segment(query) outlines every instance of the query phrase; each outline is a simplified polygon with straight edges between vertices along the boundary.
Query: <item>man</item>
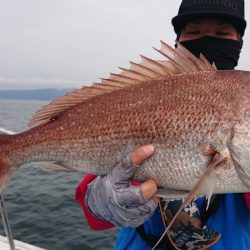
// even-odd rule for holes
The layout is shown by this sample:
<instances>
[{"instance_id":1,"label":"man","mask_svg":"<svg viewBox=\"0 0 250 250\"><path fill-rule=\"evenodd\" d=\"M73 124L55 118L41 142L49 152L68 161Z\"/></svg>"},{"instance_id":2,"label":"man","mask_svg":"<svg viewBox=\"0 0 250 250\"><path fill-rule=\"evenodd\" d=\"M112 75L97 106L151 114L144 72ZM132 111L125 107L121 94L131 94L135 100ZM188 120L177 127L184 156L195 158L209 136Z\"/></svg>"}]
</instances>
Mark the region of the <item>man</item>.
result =
<instances>
[{"instance_id":1,"label":"man","mask_svg":"<svg viewBox=\"0 0 250 250\"><path fill-rule=\"evenodd\" d=\"M115 225L122 227L116 243L116 249L151 249L164 231L164 227L157 201L153 197L158 188L153 180L149 180L137 187L129 185L129 180L136 170L139 164L150 157L155 152L152 144L137 149L131 153L130 157L126 157L106 176L87 175L77 189L76 198L82 206L90 226L96 230L111 228ZM211 0L201 1L195 0L183 0L177 16L173 18L172 23L179 42L197 56L201 53L212 63L214 62L219 70L234 69L238 61L243 42L242 38L246 27L246 22L244 18L244 0L238 0L219 1ZM250 202L248 194L228 194L215 196L210 209L206 212L203 208L204 198L199 199L193 205L199 209L200 220L208 227L212 228L213 236L205 246L201 244L200 247L211 247L210 249L243 249L250 249ZM171 238L172 242L166 241L160 245L161 249L172 249L176 239ZM219 238L215 231L222 234L221 239L214 245ZM209 229L203 228L201 234L207 233ZM186 226L183 230L193 233ZM167 206L176 206L176 202Z\"/></svg>"}]
</instances>

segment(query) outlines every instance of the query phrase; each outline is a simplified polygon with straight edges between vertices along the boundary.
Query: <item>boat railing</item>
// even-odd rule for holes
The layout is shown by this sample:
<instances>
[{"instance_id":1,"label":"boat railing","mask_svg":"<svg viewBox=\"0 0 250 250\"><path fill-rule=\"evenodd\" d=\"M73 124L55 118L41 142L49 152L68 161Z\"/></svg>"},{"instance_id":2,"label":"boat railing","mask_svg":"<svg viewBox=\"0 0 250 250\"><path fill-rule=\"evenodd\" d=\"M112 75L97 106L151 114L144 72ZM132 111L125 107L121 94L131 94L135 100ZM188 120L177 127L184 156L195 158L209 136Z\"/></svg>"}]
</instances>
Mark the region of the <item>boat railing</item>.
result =
<instances>
[{"instance_id":1,"label":"boat railing","mask_svg":"<svg viewBox=\"0 0 250 250\"><path fill-rule=\"evenodd\" d=\"M15 250L15 246L13 236L11 230L11 229L8 218L7 212L5 208L4 198L2 194L0 194L0 207L2 219L5 232L6 235L8 239L10 250Z\"/></svg>"}]
</instances>

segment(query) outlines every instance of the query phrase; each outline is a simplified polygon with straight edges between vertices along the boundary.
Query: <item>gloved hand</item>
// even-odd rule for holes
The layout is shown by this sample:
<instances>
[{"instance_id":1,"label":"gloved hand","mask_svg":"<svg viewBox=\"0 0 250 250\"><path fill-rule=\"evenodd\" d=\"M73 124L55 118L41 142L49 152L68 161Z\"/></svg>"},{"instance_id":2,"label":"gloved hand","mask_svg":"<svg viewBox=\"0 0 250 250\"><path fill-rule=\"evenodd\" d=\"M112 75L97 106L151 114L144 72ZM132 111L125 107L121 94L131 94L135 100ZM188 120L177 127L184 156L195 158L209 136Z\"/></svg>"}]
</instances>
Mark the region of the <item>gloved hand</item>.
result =
<instances>
[{"instance_id":1,"label":"gloved hand","mask_svg":"<svg viewBox=\"0 0 250 250\"><path fill-rule=\"evenodd\" d=\"M138 165L153 154L154 150L153 145L148 145L139 148L130 155L125 156L112 170L110 173L104 176L97 176L88 186L87 192L85 197L85 201L89 209L96 217L104 219L120 227L137 227L149 219L157 207L157 202L151 197L156 193L157 189L156 183L152 180L145 181L140 187L131 186L129 180L139 167Z\"/></svg>"}]
</instances>

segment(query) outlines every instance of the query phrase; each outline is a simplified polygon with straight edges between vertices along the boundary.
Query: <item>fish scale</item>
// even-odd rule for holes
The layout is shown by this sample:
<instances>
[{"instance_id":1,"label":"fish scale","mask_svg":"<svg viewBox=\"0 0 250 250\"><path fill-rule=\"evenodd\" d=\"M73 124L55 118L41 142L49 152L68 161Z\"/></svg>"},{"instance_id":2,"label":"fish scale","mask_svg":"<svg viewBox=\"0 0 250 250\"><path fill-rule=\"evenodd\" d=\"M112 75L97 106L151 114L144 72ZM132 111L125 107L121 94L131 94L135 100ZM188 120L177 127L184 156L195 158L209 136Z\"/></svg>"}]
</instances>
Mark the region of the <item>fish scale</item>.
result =
<instances>
[{"instance_id":1,"label":"fish scale","mask_svg":"<svg viewBox=\"0 0 250 250\"><path fill-rule=\"evenodd\" d=\"M84 87L56 100L39 111L33 119L29 130L17 135L0 135L0 186L4 186L9 178L8 167L12 169L21 165L26 162L51 161L65 168L101 175L107 174L120 159L136 147L147 144L153 144L156 150L153 156L142 164L134 176L135 180L142 181L153 178L160 187L165 187L176 190L191 190L206 169L212 158L211 152L222 153L231 151L234 159L229 152L227 160L217 167L215 193L236 192L243 192L250 191L249 187L250 161L249 156L250 144L246 141L246 149L242 150L242 133L246 133L246 138L250 138L249 123L250 97L250 73L241 71L217 71L204 64L205 70L200 70L195 60L188 57L182 62L183 55L178 59L178 49L170 52L177 58L178 68L161 62L155 62L154 71L161 65L158 73L154 75L151 70L145 81L145 73L150 65L143 66L143 71L139 72L133 83L131 74L140 68L137 64L131 64L131 69L126 71L119 75L112 74L111 80L106 79L100 84L94 84L92 88ZM192 68L194 72L182 72L188 62L188 71ZM143 62L153 64L149 59ZM169 74L161 75L168 70ZM122 87L121 79L125 81ZM203 60L198 58L200 64Z\"/></svg>"}]
</instances>

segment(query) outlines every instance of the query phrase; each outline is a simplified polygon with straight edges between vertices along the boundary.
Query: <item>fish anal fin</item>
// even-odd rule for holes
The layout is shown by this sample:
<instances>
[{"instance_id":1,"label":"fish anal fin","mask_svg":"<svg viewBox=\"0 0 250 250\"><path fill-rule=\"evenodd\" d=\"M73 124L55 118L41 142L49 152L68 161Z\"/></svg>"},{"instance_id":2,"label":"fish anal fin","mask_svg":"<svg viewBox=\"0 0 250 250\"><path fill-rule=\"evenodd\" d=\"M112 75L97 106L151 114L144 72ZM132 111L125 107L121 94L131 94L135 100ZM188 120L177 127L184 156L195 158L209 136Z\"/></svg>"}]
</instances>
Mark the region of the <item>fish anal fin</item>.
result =
<instances>
[{"instance_id":1,"label":"fish anal fin","mask_svg":"<svg viewBox=\"0 0 250 250\"><path fill-rule=\"evenodd\" d=\"M44 171L51 172L71 172L75 171L64 166L65 165L61 162L37 162L39 163L35 163L35 167L43 169Z\"/></svg>"},{"instance_id":2,"label":"fish anal fin","mask_svg":"<svg viewBox=\"0 0 250 250\"><path fill-rule=\"evenodd\" d=\"M158 189L155 195L156 196L160 198L163 198L165 200L171 200L182 199L186 197L188 193L188 191L180 190L176 190L167 188L163 187L165 188L158 188Z\"/></svg>"},{"instance_id":3,"label":"fish anal fin","mask_svg":"<svg viewBox=\"0 0 250 250\"><path fill-rule=\"evenodd\" d=\"M216 180L212 180L213 178L216 179L215 177L216 169L225 159L225 154L215 153L212 157L210 163L201 177L194 187L185 198L184 201L169 224L160 238L153 248L154 249L156 248L166 234L170 229L176 219L185 207L193 200L198 197L202 195L206 196L208 200L207 204L209 205L209 202L215 188Z\"/></svg>"}]
</instances>

